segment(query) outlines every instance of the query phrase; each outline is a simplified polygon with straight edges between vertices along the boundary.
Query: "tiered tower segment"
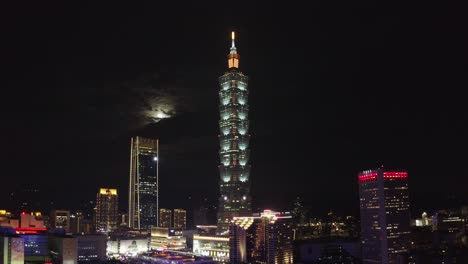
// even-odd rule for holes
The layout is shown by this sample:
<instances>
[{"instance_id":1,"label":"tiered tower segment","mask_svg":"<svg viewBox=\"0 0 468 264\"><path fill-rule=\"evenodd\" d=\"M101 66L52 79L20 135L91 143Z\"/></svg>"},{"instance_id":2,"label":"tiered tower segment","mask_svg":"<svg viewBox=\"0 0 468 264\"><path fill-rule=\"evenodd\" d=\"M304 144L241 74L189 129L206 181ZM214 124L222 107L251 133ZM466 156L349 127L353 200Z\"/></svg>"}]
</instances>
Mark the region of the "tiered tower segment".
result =
<instances>
[{"instance_id":1,"label":"tiered tower segment","mask_svg":"<svg viewBox=\"0 0 468 264\"><path fill-rule=\"evenodd\" d=\"M232 44L228 58L228 71L219 78L220 92L219 90L220 104L220 119L219 123L220 129L220 133L219 137L220 143L220 163L219 167L220 175L220 193L218 213L218 234L224 234L229 231L229 224L233 217L240 216L249 216L251 212L250 181L249 180L250 173L249 156L249 143L250 135L248 134L249 128L248 112L249 108L248 101L248 77L239 71L239 55L235 46L235 35L232 31Z\"/></svg>"}]
</instances>

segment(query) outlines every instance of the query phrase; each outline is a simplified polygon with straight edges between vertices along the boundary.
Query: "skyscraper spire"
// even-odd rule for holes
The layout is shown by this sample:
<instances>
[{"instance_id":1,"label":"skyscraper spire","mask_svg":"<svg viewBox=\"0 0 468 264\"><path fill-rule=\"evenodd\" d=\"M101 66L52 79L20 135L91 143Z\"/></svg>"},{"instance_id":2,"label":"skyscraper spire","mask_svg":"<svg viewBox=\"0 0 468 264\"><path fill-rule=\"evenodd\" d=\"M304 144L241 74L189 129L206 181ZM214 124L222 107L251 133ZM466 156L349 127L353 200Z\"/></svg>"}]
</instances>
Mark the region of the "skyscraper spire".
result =
<instances>
[{"instance_id":1,"label":"skyscraper spire","mask_svg":"<svg viewBox=\"0 0 468 264\"><path fill-rule=\"evenodd\" d=\"M239 61L240 57L238 53L237 55L237 50L235 46L235 34L234 30L231 34L232 42L231 49L230 47L230 52L228 55L228 65L229 69L234 68L239 68Z\"/></svg>"},{"instance_id":2,"label":"skyscraper spire","mask_svg":"<svg viewBox=\"0 0 468 264\"><path fill-rule=\"evenodd\" d=\"M232 45L230 50L230 54L237 54L237 51L235 45L235 33L233 30L231 34L232 41Z\"/></svg>"}]
</instances>

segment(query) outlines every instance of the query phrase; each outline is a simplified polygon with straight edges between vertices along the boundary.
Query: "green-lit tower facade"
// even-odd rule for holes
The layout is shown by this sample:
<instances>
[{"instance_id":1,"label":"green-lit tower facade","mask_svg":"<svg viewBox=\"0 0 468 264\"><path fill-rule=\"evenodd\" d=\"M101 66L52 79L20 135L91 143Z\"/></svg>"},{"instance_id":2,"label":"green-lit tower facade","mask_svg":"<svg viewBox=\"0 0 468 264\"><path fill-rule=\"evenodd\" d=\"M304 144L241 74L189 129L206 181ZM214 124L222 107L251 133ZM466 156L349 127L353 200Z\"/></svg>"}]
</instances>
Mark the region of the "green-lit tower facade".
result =
<instances>
[{"instance_id":1,"label":"green-lit tower facade","mask_svg":"<svg viewBox=\"0 0 468 264\"><path fill-rule=\"evenodd\" d=\"M232 44L228 58L228 71L223 75L219 77L219 81L220 89L219 93L220 101L220 133L219 137L220 143L220 163L219 167L220 175L220 193L218 213L218 234L224 234L229 231L229 224L233 217L238 216L250 216L251 212L250 182L249 147L249 127L248 112L249 108L248 103L248 77L239 71L239 55L235 46L235 35L232 31Z\"/></svg>"}]
</instances>

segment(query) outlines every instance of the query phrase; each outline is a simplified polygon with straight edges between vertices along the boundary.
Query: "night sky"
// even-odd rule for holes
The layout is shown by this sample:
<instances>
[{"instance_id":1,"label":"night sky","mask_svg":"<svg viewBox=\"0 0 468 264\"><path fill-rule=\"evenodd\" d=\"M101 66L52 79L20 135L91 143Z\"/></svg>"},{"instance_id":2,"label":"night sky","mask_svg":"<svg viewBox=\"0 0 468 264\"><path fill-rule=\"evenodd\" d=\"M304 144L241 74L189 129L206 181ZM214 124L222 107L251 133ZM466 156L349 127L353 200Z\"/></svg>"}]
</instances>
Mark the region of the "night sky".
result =
<instances>
[{"instance_id":1,"label":"night sky","mask_svg":"<svg viewBox=\"0 0 468 264\"><path fill-rule=\"evenodd\" d=\"M358 213L357 172L381 166L408 170L414 213L468 201L467 188L468 111L466 102L468 46L467 28L468 20L463 7L450 2L429 3L381 4L351 1L331 6L324 1L315 1L305 4L286 2L281 4L228 1L153 1L144 4L95 1L91 3L54 3L34 1L2 8L1 36L2 88L1 135L2 188L0 208L9 208L21 190L31 188L40 190L39 199L49 206L74 209L95 198L98 187L118 187L122 212L127 208L130 137L136 135L160 138L160 155L161 207L195 207L204 197L215 204L218 194L218 77L226 71L231 31L236 30L241 70L249 76L251 135L251 177L254 208L289 209L295 197L300 195L313 213L319 215L330 209L343 213ZM170 118L158 120L158 113Z\"/></svg>"}]
</instances>

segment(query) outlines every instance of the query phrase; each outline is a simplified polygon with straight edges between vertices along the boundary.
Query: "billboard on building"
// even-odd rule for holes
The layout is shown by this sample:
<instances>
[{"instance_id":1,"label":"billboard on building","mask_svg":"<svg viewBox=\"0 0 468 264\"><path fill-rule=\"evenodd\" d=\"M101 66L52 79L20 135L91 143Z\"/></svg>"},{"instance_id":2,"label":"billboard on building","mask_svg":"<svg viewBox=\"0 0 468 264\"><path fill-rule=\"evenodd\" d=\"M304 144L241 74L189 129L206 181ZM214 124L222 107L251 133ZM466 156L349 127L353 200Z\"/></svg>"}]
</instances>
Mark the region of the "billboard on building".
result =
<instances>
[{"instance_id":1,"label":"billboard on building","mask_svg":"<svg viewBox=\"0 0 468 264\"><path fill-rule=\"evenodd\" d=\"M135 239L133 240L120 240L120 244L119 253L122 254L135 254L145 252L149 251L148 250L148 240L146 239Z\"/></svg>"},{"instance_id":2,"label":"billboard on building","mask_svg":"<svg viewBox=\"0 0 468 264\"><path fill-rule=\"evenodd\" d=\"M76 264L78 255L77 254L77 243L76 238L64 238L63 241L63 253L62 251L63 257L63 264Z\"/></svg>"},{"instance_id":3,"label":"billboard on building","mask_svg":"<svg viewBox=\"0 0 468 264\"><path fill-rule=\"evenodd\" d=\"M107 253L108 255L117 254L119 253L118 242L118 240L111 240L107 241Z\"/></svg>"},{"instance_id":4,"label":"billboard on building","mask_svg":"<svg viewBox=\"0 0 468 264\"><path fill-rule=\"evenodd\" d=\"M11 264L24 264L24 239L20 237L12 237L11 240Z\"/></svg>"}]
</instances>

